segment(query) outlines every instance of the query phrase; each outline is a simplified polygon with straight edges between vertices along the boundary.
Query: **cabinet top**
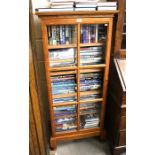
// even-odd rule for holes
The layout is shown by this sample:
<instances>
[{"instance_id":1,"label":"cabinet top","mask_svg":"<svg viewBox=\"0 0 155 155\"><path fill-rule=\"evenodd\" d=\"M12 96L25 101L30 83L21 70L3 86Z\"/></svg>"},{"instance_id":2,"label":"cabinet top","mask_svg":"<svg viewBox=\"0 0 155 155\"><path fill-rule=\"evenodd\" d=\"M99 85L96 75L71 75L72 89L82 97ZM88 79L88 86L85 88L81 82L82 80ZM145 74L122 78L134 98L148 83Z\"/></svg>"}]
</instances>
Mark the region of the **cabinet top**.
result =
<instances>
[{"instance_id":1,"label":"cabinet top","mask_svg":"<svg viewBox=\"0 0 155 155\"><path fill-rule=\"evenodd\" d=\"M64 16L79 15L92 15L90 16L99 15L113 15L118 13L120 11L116 10L113 10L115 11L75 11L61 12L39 12L37 11L36 10L35 15L40 16L53 16L57 15L61 16L64 15L62 16L66 15Z\"/></svg>"},{"instance_id":2,"label":"cabinet top","mask_svg":"<svg viewBox=\"0 0 155 155\"><path fill-rule=\"evenodd\" d=\"M126 59L114 59L115 66L117 70L121 84L124 92L126 92Z\"/></svg>"}]
</instances>

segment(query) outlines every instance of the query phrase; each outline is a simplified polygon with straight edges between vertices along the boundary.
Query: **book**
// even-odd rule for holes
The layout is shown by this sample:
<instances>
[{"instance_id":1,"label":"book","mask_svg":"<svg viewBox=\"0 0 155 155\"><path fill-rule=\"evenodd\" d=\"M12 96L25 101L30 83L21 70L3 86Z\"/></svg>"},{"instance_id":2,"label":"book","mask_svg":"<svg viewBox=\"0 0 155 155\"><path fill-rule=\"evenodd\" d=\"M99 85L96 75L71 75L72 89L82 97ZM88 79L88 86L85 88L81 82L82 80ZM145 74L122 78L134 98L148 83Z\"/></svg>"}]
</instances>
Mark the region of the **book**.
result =
<instances>
[{"instance_id":1,"label":"book","mask_svg":"<svg viewBox=\"0 0 155 155\"><path fill-rule=\"evenodd\" d=\"M52 2L51 4L51 8L73 8L74 2L69 2L65 1L67 2Z\"/></svg>"},{"instance_id":2,"label":"book","mask_svg":"<svg viewBox=\"0 0 155 155\"><path fill-rule=\"evenodd\" d=\"M76 33L77 33L75 28L76 27L72 25L70 26L71 32L71 36L70 34L71 38L71 43L74 44L76 43Z\"/></svg>"},{"instance_id":3,"label":"book","mask_svg":"<svg viewBox=\"0 0 155 155\"><path fill-rule=\"evenodd\" d=\"M97 1L97 6L117 6L117 2L103 2L99 1L98 3Z\"/></svg>"},{"instance_id":4,"label":"book","mask_svg":"<svg viewBox=\"0 0 155 155\"><path fill-rule=\"evenodd\" d=\"M56 27L56 26L52 26L52 44L54 45L58 44L57 43L56 37L57 35L56 32L57 34Z\"/></svg>"},{"instance_id":5,"label":"book","mask_svg":"<svg viewBox=\"0 0 155 155\"><path fill-rule=\"evenodd\" d=\"M80 48L80 64L83 65L88 65L99 64L104 62L103 55L104 57L104 48L102 47L83 47L85 48Z\"/></svg>"},{"instance_id":6,"label":"book","mask_svg":"<svg viewBox=\"0 0 155 155\"><path fill-rule=\"evenodd\" d=\"M58 2L54 1L51 3L51 6L60 5L74 5L74 2L72 1L56 1Z\"/></svg>"},{"instance_id":7,"label":"book","mask_svg":"<svg viewBox=\"0 0 155 155\"><path fill-rule=\"evenodd\" d=\"M91 128L98 127L100 123L99 114L98 116L99 111L98 113L83 115L81 115L80 120L81 120L80 123L81 128Z\"/></svg>"},{"instance_id":8,"label":"book","mask_svg":"<svg viewBox=\"0 0 155 155\"><path fill-rule=\"evenodd\" d=\"M98 24L94 25L96 26L95 33L96 31L95 40L96 44L98 41Z\"/></svg>"},{"instance_id":9,"label":"book","mask_svg":"<svg viewBox=\"0 0 155 155\"><path fill-rule=\"evenodd\" d=\"M54 59L59 59L64 58L62 59L67 58L74 58L75 54L75 49L73 48L69 48L67 49L61 49L49 50L49 58Z\"/></svg>"},{"instance_id":10,"label":"book","mask_svg":"<svg viewBox=\"0 0 155 155\"><path fill-rule=\"evenodd\" d=\"M102 74L100 73L82 73L84 74L80 74L80 91L86 91L100 89L102 86Z\"/></svg>"},{"instance_id":11,"label":"book","mask_svg":"<svg viewBox=\"0 0 155 155\"><path fill-rule=\"evenodd\" d=\"M95 43L95 32L96 28L95 30L95 26L96 25L92 24L90 26L90 43Z\"/></svg>"},{"instance_id":12,"label":"book","mask_svg":"<svg viewBox=\"0 0 155 155\"><path fill-rule=\"evenodd\" d=\"M76 98L74 97L68 97L64 98L54 98L53 101L54 104L59 103L67 102L71 102L76 101Z\"/></svg>"},{"instance_id":13,"label":"book","mask_svg":"<svg viewBox=\"0 0 155 155\"><path fill-rule=\"evenodd\" d=\"M75 80L75 75L69 74L61 76L52 76L51 79L52 83L51 81L52 91L52 92L54 95L59 94L66 94L75 92L76 83ZM73 100L72 99L74 98L64 98L66 99L62 99L62 101ZM60 99L59 101L61 102L61 101Z\"/></svg>"},{"instance_id":14,"label":"book","mask_svg":"<svg viewBox=\"0 0 155 155\"><path fill-rule=\"evenodd\" d=\"M53 3L65 3L78 2L87 2L89 3L94 2L92 3L96 2L96 3L100 1L98 0L49 0ZM102 1L103 1L104 0L102 0Z\"/></svg>"},{"instance_id":15,"label":"book","mask_svg":"<svg viewBox=\"0 0 155 155\"><path fill-rule=\"evenodd\" d=\"M99 30L99 26L94 24L87 24L89 25L85 24L83 25L81 25L81 43L93 43L98 42L98 36Z\"/></svg>"},{"instance_id":16,"label":"book","mask_svg":"<svg viewBox=\"0 0 155 155\"><path fill-rule=\"evenodd\" d=\"M49 58L50 66L63 66L64 68L64 64L67 65L75 65L75 49L73 48L69 48L65 49L61 49L49 50ZM63 42L62 38L63 40L62 36L64 35L61 35L61 43L65 43L65 39ZM63 32L63 28L61 32L62 34Z\"/></svg>"},{"instance_id":17,"label":"book","mask_svg":"<svg viewBox=\"0 0 155 155\"><path fill-rule=\"evenodd\" d=\"M76 11L96 11L96 8L94 7L88 7L90 8L86 7L88 8L79 7L74 9Z\"/></svg>"},{"instance_id":18,"label":"book","mask_svg":"<svg viewBox=\"0 0 155 155\"><path fill-rule=\"evenodd\" d=\"M70 11L74 11L74 8L40 8L36 9L36 11L41 12L61 12Z\"/></svg>"},{"instance_id":19,"label":"book","mask_svg":"<svg viewBox=\"0 0 155 155\"><path fill-rule=\"evenodd\" d=\"M86 25L83 25L82 30L83 28L82 33L83 31L82 36L82 43L87 43L87 29Z\"/></svg>"},{"instance_id":20,"label":"book","mask_svg":"<svg viewBox=\"0 0 155 155\"><path fill-rule=\"evenodd\" d=\"M56 37L55 41L56 39L56 44L59 45L60 43L60 27L59 26L55 26L56 28Z\"/></svg>"},{"instance_id":21,"label":"book","mask_svg":"<svg viewBox=\"0 0 155 155\"><path fill-rule=\"evenodd\" d=\"M73 29L75 28L71 25L68 25L69 33L69 44L75 43L74 42L74 38L73 40L74 35L72 33L75 31Z\"/></svg>"},{"instance_id":22,"label":"book","mask_svg":"<svg viewBox=\"0 0 155 155\"><path fill-rule=\"evenodd\" d=\"M53 9L62 9L69 8L73 8L73 6L71 5L55 5L50 7Z\"/></svg>"},{"instance_id":23,"label":"book","mask_svg":"<svg viewBox=\"0 0 155 155\"><path fill-rule=\"evenodd\" d=\"M99 6L98 5L97 10L101 11L99 10L106 10L104 11L109 10L117 10L117 6L109 6L101 7L103 6Z\"/></svg>"},{"instance_id":24,"label":"book","mask_svg":"<svg viewBox=\"0 0 155 155\"><path fill-rule=\"evenodd\" d=\"M73 121L77 120L73 117L69 117L71 118L63 118L55 119L55 123L57 124L61 124Z\"/></svg>"},{"instance_id":25,"label":"book","mask_svg":"<svg viewBox=\"0 0 155 155\"><path fill-rule=\"evenodd\" d=\"M91 0L91 2L87 1L83 1L79 2L75 2L75 8L96 8L97 4L96 2L92 2Z\"/></svg>"},{"instance_id":26,"label":"book","mask_svg":"<svg viewBox=\"0 0 155 155\"><path fill-rule=\"evenodd\" d=\"M48 44L51 45L52 45L53 41L52 37L52 33L51 26L47 26L48 39Z\"/></svg>"},{"instance_id":27,"label":"book","mask_svg":"<svg viewBox=\"0 0 155 155\"><path fill-rule=\"evenodd\" d=\"M62 32L63 30L62 31L62 26L60 26L60 35L59 33L60 37L60 44L63 44Z\"/></svg>"},{"instance_id":28,"label":"book","mask_svg":"<svg viewBox=\"0 0 155 155\"><path fill-rule=\"evenodd\" d=\"M70 44L69 43L69 26L67 24L65 27L66 32L65 30L65 37L66 45Z\"/></svg>"}]
</instances>

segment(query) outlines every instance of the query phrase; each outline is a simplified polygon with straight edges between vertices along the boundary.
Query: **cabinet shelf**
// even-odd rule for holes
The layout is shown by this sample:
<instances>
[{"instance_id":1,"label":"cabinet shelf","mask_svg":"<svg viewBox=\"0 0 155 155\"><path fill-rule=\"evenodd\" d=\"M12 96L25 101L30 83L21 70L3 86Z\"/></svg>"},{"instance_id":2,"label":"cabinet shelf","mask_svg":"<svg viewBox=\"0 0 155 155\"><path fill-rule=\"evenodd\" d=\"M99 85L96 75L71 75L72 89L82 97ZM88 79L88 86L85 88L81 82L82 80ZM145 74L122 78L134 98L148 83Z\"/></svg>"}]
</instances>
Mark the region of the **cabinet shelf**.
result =
<instances>
[{"instance_id":1,"label":"cabinet shelf","mask_svg":"<svg viewBox=\"0 0 155 155\"><path fill-rule=\"evenodd\" d=\"M110 17L111 15L111 17L115 14L119 13L119 10L104 10L100 11L69 11L61 12L63 11L59 12L61 11L57 12L50 12L52 11L48 12L38 12L40 11L35 12L35 14L41 17L44 16L42 17L47 16L56 16L54 15L58 16L63 15L62 19L63 18L64 20L64 16L80 15L82 16L91 15L91 16L94 15L94 16L99 15L103 15L101 16L105 15ZM63 22L62 22L62 23L66 24ZM91 22L90 20L89 22Z\"/></svg>"},{"instance_id":2,"label":"cabinet shelf","mask_svg":"<svg viewBox=\"0 0 155 155\"><path fill-rule=\"evenodd\" d=\"M53 107L63 106L70 105L76 105L78 103L74 101L75 102L67 102L59 103L55 103L54 102Z\"/></svg>"},{"instance_id":3,"label":"cabinet shelf","mask_svg":"<svg viewBox=\"0 0 155 155\"><path fill-rule=\"evenodd\" d=\"M88 103L93 102L99 102L103 101L103 98L99 98L95 99L91 99L85 100L80 100L81 105L82 103L86 103L90 102Z\"/></svg>"},{"instance_id":4,"label":"cabinet shelf","mask_svg":"<svg viewBox=\"0 0 155 155\"><path fill-rule=\"evenodd\" d=\"M67 45L66 44L62 45L48 45L48 49L56 49L69 48L73 48L77 47L76 44L71 44Z\"/></svg>"},{"instance_id":5,"label":"cabinet shelf","mask_svg":"<svg viewBox=\"0 0 155 155\"><path fill-rule=\"evenodd\" d=\"M99 94L103 92L100 90L95 90L93 91L88 91L80 92L80 96L92 95L93 94ZM68 94L63 94L53 95L53 98L62 98L69 97L73 97L77 95L77 93L70 93Z\"/></svg>"},{"instance_id":6,"label":"cabinet shelf","mask_svg":"<svg viewBox=\"0 0 155 155\"><path fill-rule=\"evenodd\" d=\"M77 93L70 93L68 94L63 94L53 95L53 98L62 98L69 97L73 97L77 95Z\"/></svg>"},{"instance_id":7,"label":"cabinet shelf","mask_svg":"<svg viewBox=\"0 0 155 155\"><path fill-rule=\"evenodd\" d=\"M80 47L84 47L95 46L103 46L103 43L82 43L81 42Z\"/></svg>"},{"instance_id":8,"label":"cabinet shelf","mask_svg":"<svg viewBox=\"0 0 155 155\"><path fill-rule=\"evenodd\" d=\"M77 74L76 68L75 70L71 71L65 70L67 71L58 71L60 70L56 71L53 71L53 69L50 73L50 76L62 75L73 74ZM103 69L101 68L90 69L92 68L88 69L82 69L81 68L80 73L88 73L99 72L103 72Z\"/></svg>"},{"instance_id":9,"label":"cabinet shelf","mask_svg":"<svg viewBox=\"0 0 155 155\"><path fill-rule=\"evenodd\" d=\"M62 71L64 72L60 71L53 71L55 72L50 72L50 76L63 75L72 74L76 74L78 72L74 71Z\"/></svg>"},{"instance_id":10,"label":"cabinet shelf","mask_svg":"<svg viewBox=\"0 0 155 155\"><path fill-rule=\"evenodd\" d=\"M71 102L67 102L59 103L55 103L54 102L53 107L63 106L70 105L75 105L78 103L75 101ZM96 99L92 99L84 100L80 100L81 105L82 103L86 103L90 102L88 103L93 102L99 102L103 101L103 98L100 98Z\"/></svg>"},{"instance_id":11,"label":"cabinet shelf","mask_svg":"<svg viewBox=\"0 0 155 155\"><path fill-rule=\"evenodd\" d=\"M50 67L50 71L61 71L70 70L68 71L73 70L77 69L77 67L75 66L69 66L67 67Z\"/></svg>"},{"instance_id":12,"label":"cabinet shelf","mask_svg":"<svg viewBox=\"0 0 155 155\"><path fill-rule=\"evenodd\" d=\"M72 70L76 70L77 68L77 66L71 66L67 67L50 67L50 71L52 72L53 71L67 71L68 69L68 71ZM98 64L96 65L91 65L79 66L80 69L91 69L98 68L102 68L106 67L106 64ZM56 72L56 74L57 74L57 73Z\"/></svg>"},{"instance_id":13,"label":"cabinet shelf","mask_svg":"<svg viewBox=\"0 0 155 155\"><path fill-rule=\"evenodd\" d=\"M58 135L64 134L68 134L77 132L78 131L74 129L74 130L63 131L57 132L55 133Z\"/></svg>"},{"instance_id":14,"label":"cabinet shelf","mask_svg":"<svg viewBox=\"0 0 155 155\"><path fill-rule=\"evenodd\" d=\"M93 94L99 94L103 92L100 90L95 90L93 91L88 91L80 92L80 96L92 95Z\"/></svg>"},{"instance_id":15,"label":"cabinet shelf","mask_svg":"<svg viewBox=\"0 0 155 155\"><path fill-rule=\"evenodd\" d=\"M96 68L102 68L106 67L106 64L98 64L96 65L90 65L80 66L80 69L86 69L93 68L91 69Z\"/></svg>"},{"instance_id":16,"label":"cabinet shelf","mask_svg":"<svg viewBox=\"0 0 155 155\"><path fill-rule=\"evenodd\" d=\"M91 128L81 128L80 131L100 131L100 127L93 127Z\"/></svg>"},{"instance_id":17,"label":"cabinet shelf","mask_svg":"<svg viewBox=\"0 0 155 155\"><path fill-rule=\"evenodd\" d=\"M80 73L88 73L99 72L103 72L103 69L101 68L97 69L99 68L95 69L93 69L89 68L91 69L86 69L80 70Z\"/></svg>"}]
</instances>

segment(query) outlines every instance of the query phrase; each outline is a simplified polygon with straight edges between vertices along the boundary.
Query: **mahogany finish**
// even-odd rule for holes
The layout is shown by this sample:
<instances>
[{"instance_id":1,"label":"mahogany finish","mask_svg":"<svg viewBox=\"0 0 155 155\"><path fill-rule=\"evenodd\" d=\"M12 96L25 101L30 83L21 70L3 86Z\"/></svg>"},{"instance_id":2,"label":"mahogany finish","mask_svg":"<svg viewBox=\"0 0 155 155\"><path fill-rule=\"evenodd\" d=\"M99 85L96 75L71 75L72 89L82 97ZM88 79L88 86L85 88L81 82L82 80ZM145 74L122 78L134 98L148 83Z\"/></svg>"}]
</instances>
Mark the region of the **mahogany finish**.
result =
<instances>
[{"instance_id":1,"label":"mahogany finish","mask_svg":"<svg viewBox=\"0 0 155 155\"><path fill-rule=\"evenodd\" d=\"M113 59L115 60L111 60L110 73L109 77L108 96L107 106L106 117L105 123L106 123L107 134L110 142L111 149L112 155L120 155L121 153L126 151L126 86L122 86L122 83L119 75L117 65L113 62L117 59Z\"/></svg>"}]
</instances>

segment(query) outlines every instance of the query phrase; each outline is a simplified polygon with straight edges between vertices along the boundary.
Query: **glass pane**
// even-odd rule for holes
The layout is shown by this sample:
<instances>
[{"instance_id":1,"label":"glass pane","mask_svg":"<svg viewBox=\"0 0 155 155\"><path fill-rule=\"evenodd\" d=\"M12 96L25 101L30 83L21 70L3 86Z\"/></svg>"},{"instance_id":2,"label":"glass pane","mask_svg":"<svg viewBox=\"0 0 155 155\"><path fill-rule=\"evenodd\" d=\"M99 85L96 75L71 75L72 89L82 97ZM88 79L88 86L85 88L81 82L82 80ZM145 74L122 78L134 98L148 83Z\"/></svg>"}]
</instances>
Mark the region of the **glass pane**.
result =
<instances>
[{"instance_id":1,"label":"glass pane","mask_svg":"<svg viewBox=\"0 0 155 155\"><path fill-rule=\"evenodd\" d=\"M64 106L58 107L54 107L54 113L56 128L56 132L66 131L75 130L77 127L76 111L76 109L77 109L75 105L70 105L72 106Z\"/></svg>"},{"instance_id":2,"label":"glass pane","mask_svg":"<svg viewBox=\"0 0 155 155\"><path fill-rule=\"evenodd\" d=\"M77 32L76 27L75 25L55 25L51 26L47 26L48 42L49 45L63 45L76 44L76 36Z\"/></svg>"},{"instance_id":3,"label":"glass pane","mask_svg":"<svg viewBox=\"0 0 155 155\"><path fill-rule=\"evenodd\" d=\"M102 98L102 94L100 93L94 94L96 93L92 94L86 95L81 95L80 98L80 100L86 100L95 99Z\"/></svg>"},{"instance_id":4,"label":"glass pane","mask_svg":"<svg viewBox=\"0 0 155 155\"><path fill-rule=\"evenodd\" d=\"M124 13L124 23L126 23L126 10Z\"/></svg>"},{"instance_id":5,"label":"glass pane","mask_svg":"<svg viewBox=\"0 0 155 155\"><path fill-rule=\"evenodd\" d=\"M100 121L100 117L101 103L88 103L84 104L80 104L80 128L92 128L99 127Z\"/></svg>"},{"instance_id":6,"label":"glass pane","mask_svg":"<svg viewBox=\"0 0 155 155\"><path fill-rule=\"evenodd\" d=\"M126 24L124 24L123 27L123 33L126 33Z\"/></svg>"},{"instance_id":7,"label":"glass pane","mask_svg":"<svg viewBox=\"0 0 155 155\"><path fill-rule=\"evenodd\" d=\"M81 47L80 50L80 64L81 66L88 65L104 64L105 62L105 48L100 46L96 47Z\"/></svg>"},{"instance_id":8,"label":"glass pane","mask_svg":"<svg viewBox=\"0 0 155 155\"><path fill-rule=\"evenodd\" d=\"M85 44L80 48L80 65L82 66L87 65L104 64L105 62L105 54L106 46L107 28L107 24L85 24L81 25L81 35L80 40L81 44ZM86 44L87 44L87 46L83 46Z\"/></svg>"},{"instance_id":9,"label":"glass pane","mask_svg":"<svg viewBox=\"0 0 155 155\"><path fill-rule=\"evenodd\" d=\"M49 62L51 67L60 67L75 66L77 64L76 61L77 63L76 58L76 48L66 48L62 49L57 49L49 50Z\"/></svg>"},{"instance_id":10,"label":"glass pane","mask_svg":"<svg viewBox=\"0 0 155 155\"><path fill-rule=\"evenodd\" d=\"M54 98L53 101L54 104L68 102L72 102L76 101L76 97L74 96L70 97L65 97L61 98L63 97L59 98Z\"/></svg>"},{"instance_id":11,"label":"glass pane","mask_svg":"<svg viewBox=\"0 0 155 155\"><path fill-rule=\"evenodd\" d=\"M126 49L126 35L122 35L122 40L121 49Z\"/></svg>"},{"instance_id":12,"label":"glass pane","mask_svg":"<svg viewBox=\"0 0 155 155\"><path fill-rule=\"evenodd\" d=\"M81 92L85 91L100 90L102 89L102 85L104 85L102 83L103 79L102 81L103 77L103 74L99 72L95 72L97 73L81 73L80 76L80 90Z\"/></svg>"},{"instance_id":13,"label":"glass pane","mask_svg":"<svg viewBox=\"0 0 155 155\"><path fill-rule=\"evenodd\" d=\"M107 24L85 24L81 25L81 39L80 37L81 43L104 43L106 41L107 31Z\"/></svg>"},{"instance_id":14,"label":"glass pane","mask_svg":"<svg viewBox=\"0 0 155 155\"><path fill-rule=\"evenodd\" d=\"M53 95L64 94L68 94L75 93L76 91L76 75L74 74L67 74L65 75L61 75L53 76L51 77L52 81L51 86L52 84L52 91ZM69 97L67 98L59 98L59 103L60 102L64 102L62 101L68 102L69 100L74 100L72 97L72 99ZM54 99L54 103L57 102L58 102L58 99Z\"/></svg>"}]
</instances>

